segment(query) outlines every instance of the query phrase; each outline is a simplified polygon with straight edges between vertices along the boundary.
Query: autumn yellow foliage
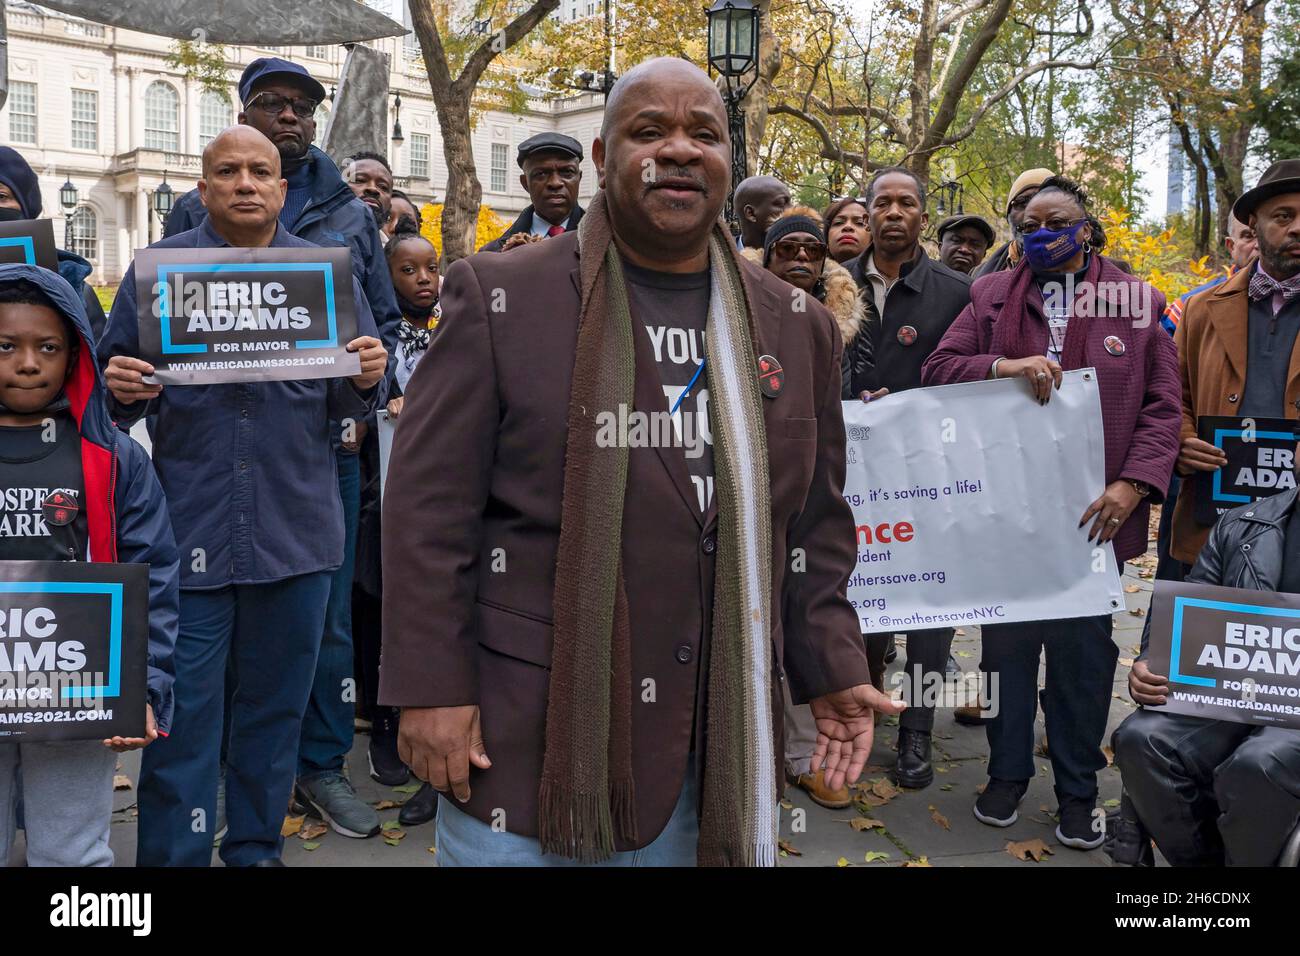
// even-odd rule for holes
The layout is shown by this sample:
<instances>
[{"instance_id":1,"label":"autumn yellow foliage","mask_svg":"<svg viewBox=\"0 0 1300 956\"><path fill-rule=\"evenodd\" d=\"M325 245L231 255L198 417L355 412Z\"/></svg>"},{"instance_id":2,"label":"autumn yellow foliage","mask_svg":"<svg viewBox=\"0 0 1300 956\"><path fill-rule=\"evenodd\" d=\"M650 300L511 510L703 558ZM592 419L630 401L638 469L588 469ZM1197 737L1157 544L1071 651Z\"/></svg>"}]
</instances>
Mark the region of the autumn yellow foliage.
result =
<instances>
[{"instance_id":1,"label":"autumn yellow foliage","mask_svg":"<svg viewBox=\"0 0 1300 956\"><path fill-rule=\"evenodd\" d=\"M1209 264L1208 256L1193 260L1186 259L1184 248L1178 243L1173 228L1154 233L1146 232L1123 210L1110 209L1100 219L1107 237L1106 256L1127 261L1136 275L1142 278L1158 289L1170 300L1213 278L1217 270Z\"/></svg>"},{"instance_id":2,"label":"autumn yellow foliage","mask_svg":"<svg viewBox=\"0 0 1300 956\"><path fill-rule=\"evenodd\" d=\"M487 204L482 204L479 208L473 251L477 251L486 243L500 236L509 226L510 222L497 215ZM421 210L422 221L421 234L432 243L440 257L442 254L441 220L444 204L425 204Z\"/></svg>"}]
</instances>

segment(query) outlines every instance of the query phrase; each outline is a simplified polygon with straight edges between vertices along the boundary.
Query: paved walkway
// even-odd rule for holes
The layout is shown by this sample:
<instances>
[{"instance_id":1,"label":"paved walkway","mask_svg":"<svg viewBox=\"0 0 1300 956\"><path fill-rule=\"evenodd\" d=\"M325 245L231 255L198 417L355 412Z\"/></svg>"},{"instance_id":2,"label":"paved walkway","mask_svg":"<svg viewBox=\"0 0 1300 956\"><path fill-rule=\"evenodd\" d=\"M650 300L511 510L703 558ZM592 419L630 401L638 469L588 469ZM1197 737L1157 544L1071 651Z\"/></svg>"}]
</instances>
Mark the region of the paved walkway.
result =
<instances>
[{"instance_id":1,"label":"paved walkway","mask_svg":"<svg viewBox=\"0 0 1300 956\"><path fill-rule=\"evenodd\" d=\"M862 816L854 809L832 811L816 806L798 788L789 787L780 835L790 848L779 860L781 866L895 866L923 860L934 866L1107 866L1111 863L1101 850L1082 852L1057 844L1051 814L1055 809L1048 759L1036 756L1037 775L1032 782L1017 824L1004 830L979 824L970 809L986 776L987 751L984 731L956 724L950 711L939 711L935 725L935 782L924 791L903 791L870 812L883 826L857 832L849 822ZM287 838L283 860L290 866L433 866L433 823L405 831L398 829L367 840L348 839L329 831L310 840ZM1120 652L1108 727L1112 730L1133 708L1126 691L1128 668L1136 654L1151 588L1140 567L1128 565L1123 579L1129 611L1116 614L1114 637ZM136 825L134 788L116 792L112 844L119 866L134 864ZM373 804L399 803L409 797L410 790L381 788L366 775L365 736L359 734L349 764L358 770L352 776L362 797ZM887 769L895 762L896 718L882 722L864 784L887 779ZM976 671L980 655L980 629L969 626L954 641L954 653L963 670ZM1007 842L1040 839L1052 851L1038 863L1015 860L1006 850ZM1120 790L1119 771L1110 767L1099 775L1102 801L1118 800ZM138 775L139 754L125 755L121 773L133 783ZM382 809L381 817L389 827L396 827L397 808ZM902 648L891 672L903 664ZM800 815L797 832L791 827Z\"/></svg>"}]
</instances>

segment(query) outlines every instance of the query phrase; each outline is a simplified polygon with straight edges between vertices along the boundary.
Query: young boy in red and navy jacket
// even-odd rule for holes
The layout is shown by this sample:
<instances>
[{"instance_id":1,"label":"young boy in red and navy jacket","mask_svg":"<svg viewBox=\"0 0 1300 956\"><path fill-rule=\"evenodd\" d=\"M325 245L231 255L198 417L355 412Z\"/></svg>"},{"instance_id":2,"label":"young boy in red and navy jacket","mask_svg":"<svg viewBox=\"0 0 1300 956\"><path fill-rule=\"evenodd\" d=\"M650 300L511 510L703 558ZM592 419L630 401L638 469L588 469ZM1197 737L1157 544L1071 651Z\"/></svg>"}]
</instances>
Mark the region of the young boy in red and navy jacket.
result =
<instances>
[{"instance_id":1,"label":"young boy in red and navy jacket","mask_svg":"<svg viewBox=\"0 0 1300 956\"><path fill-rule=\"evenodd\" d=\"M169 730L172 718L173 650L177 632L179 597L178 556L163 493L146 451L112 425L107 408L103 380L95 359L94 342L82 300L59 274L30 265L0 264L0 509L0 561L86 561L148 564L149 568L148 692L145 737L79 741L0 743L0 866L8 863L16 829L15 810L21 797L24 808L28 866L112 866L114 856L108 846L116 753L141 748ZM75 502L69 533L58 533L43 519L41 494L21 494L24 489L53 489Z\"/></svg>"}]
</instances>

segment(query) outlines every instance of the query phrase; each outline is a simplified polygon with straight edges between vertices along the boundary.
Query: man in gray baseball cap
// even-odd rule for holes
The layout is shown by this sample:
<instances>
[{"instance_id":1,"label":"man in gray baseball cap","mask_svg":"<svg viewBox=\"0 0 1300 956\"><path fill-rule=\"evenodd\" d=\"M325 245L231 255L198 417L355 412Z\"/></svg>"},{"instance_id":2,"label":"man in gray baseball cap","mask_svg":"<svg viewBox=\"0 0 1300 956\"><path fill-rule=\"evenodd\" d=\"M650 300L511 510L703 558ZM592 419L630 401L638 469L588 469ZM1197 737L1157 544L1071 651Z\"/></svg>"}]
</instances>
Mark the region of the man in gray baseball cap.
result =
<instances>
[{"instance_id":1,"label":"man in gray baseball cap","mask_svg":"<svg viewBox=\"0 0 1300 956\"><path fill-rule=\"evenodd\" d=\"M582 173L583 148L575 138L555 132L542 132L531 137L518 145L517 162L521 169L520 183L528 191L531 201L512 225L503 235L485 245L481 251L502 251L510 237L519 234L539 238L548 238L576 228L585 210L577 202Z\"/></svg>"}]
</instances>

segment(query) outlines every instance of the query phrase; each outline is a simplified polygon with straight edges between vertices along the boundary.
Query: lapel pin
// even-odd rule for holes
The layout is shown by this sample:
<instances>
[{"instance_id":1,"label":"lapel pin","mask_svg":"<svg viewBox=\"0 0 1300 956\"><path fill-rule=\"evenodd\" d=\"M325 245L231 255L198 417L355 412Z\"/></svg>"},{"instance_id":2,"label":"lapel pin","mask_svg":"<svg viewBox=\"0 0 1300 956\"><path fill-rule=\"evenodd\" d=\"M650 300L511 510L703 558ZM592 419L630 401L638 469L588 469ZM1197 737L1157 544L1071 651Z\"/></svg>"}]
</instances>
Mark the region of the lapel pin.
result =
<instances>
[{"instance_id":1,"label":"lapel pin","mask_svg":"<svg viewBox=\"0 0 1300 956\"><path fill-rule=\"evenodd\" d=\"M917 330L912 325L904 325L897 331L897 341L905 347L913 345L917 338Z\"/></svg>"},{"instance_id":2,"label":"lapel pin","mask_svg":"<svg viewBox=\"0 0 1300 956\"><path fill-rule=\"evenodd\" d=\"M42 503L42 509L47 523L56 526L66 526L74 520L79 510L76 499L62 491L53 491Z\"/></svg>"},{"instance_id":3,"label":"lapel pin","mask_svg":"<svg viewBox=\"0 0 1300 956\"><path fill-rule=\"evenodd\" d=\"M784 380L783 370L776 358L770 355L760 355L757 360L758 368L758 379L761 391L768 398L776 398L783 388Z\"/></svg>"},{"instance_id":4,"label":"lapel pin","mask_svg":"<svg viewBox=\"0 0 1300 956\"><path fill-rule=\"evenodd\" d=\"M1117 336L1111 335L1104 338L1104 346L1109 354L1113 356L1120 356L1124 354L1126 350L1125 343Z\"/></svg>"}]
</instances>

